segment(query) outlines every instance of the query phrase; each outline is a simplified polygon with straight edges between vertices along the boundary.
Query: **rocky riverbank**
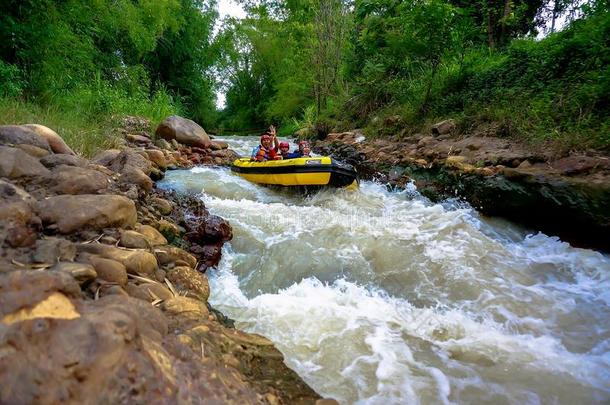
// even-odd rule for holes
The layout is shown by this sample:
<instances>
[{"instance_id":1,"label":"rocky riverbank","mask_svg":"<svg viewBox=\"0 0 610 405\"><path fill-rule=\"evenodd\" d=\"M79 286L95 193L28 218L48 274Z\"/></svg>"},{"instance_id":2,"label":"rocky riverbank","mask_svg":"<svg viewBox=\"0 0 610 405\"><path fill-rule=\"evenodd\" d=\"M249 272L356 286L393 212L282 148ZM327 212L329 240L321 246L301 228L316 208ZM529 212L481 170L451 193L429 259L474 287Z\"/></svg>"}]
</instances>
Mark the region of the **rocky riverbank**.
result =
<instances>
[{"instance_id":1,"label":"rocky riverbank","mask_svg":"<svg viewBox=\"0 0 610 405\"><path fill-rule=\"evenodd\" d=\"M200 164L222 164L232 161L236 155L224 143L211 140L197 124L179 117L169 117L157 129L157 139L154 143L146 121L128 118L123 126L124 146L119 149L102 151L90 160L77 156L54 130L38 125L0 126L0 403L173 403L298 404L335 402L322 399L284 365L282 354L266 338L232 329L230 322L206 303L210 292L205 271L219 263L222 245L233 237L231 227L225 220L209 213L198 198L160 192L154 183L166 170Z\"/></svg>"},{"instance_id":2,"label":"rocky riverbank","mask_svg":"<svg viewBox=\"0 0 610 405\"><path fill-rule=\"evenodd\" d=\"M384 138L367 140L360 131L329 134L326 138L315 142L314 149L318 153L331 155L354 165L365 178L377 178L401 186L410 181L414 181L420 192L435 201L450 197L461 197L484 214L504 217L528 227L552 234L579 245L610 251L610 157L595 151L557 155L550 150L535 150L504 138L480 135L474 136L457 135L451 120L435 125L429 135L419 134L401 140Z\"/></svg>"}]
</instances>

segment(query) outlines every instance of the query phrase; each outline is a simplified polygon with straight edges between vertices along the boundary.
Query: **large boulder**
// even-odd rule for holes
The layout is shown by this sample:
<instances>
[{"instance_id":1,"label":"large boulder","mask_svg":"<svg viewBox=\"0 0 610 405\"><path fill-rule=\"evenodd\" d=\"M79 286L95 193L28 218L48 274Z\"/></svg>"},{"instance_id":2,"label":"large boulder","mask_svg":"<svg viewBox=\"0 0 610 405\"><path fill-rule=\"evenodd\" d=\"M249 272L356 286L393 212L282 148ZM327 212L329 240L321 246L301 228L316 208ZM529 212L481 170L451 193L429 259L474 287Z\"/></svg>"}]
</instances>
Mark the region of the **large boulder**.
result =
<instances>
[{"instance_id":1,"label":"large boulder","mask_svg":"<svg viewBox=\"0 0 610 405\"><path fill-rule=\"evenodd\" d=\"M159 137L169 141L174 140L185 145L191 146L195 146L203 148L209 148L211 144L211 140L203 128L193 121L188 119L173 115L167 118L159 124L156 130L156 135Z\"/></svg>"},{"instance_id":2,"label":"large boulder","mask_svg":"<svg viewBox=\"0 0 610 405\"><path fill-rule=\"evenodd\" d=\"M22 126L31 130L35 133L41 138L47 141L51 149L55 153L68 154L72 155L76 154L74 152L64 141L56 132L45 126L40 125L36 124L27 124Z\"/></svg>"},{"instance_id":3,"label":"large boulder","mask_svg":"<svg viewBox=\"0 0 610 405\"><path fill-rule=\"evenodd\" d=\"M135 204L126 197L115 195L62 195L47 198L39 202L38 209L41 219L47 223L55 224L60 233L70 233L82 228L102 229L108 227L119 227L132 226L136 223L137 215Z\"/></svg>"},{"instance_id":4,"label":"large boulder","mask_svg":"<svg viewBox=\"0 0 610 405\"><path fill-rule=\"evenodd\" d=\"M20 149L11 147L0 146L0 177L6 177L10 179L25 177L39 177L46 176L50 173L49 170L42 165L39 160L31 156Z\"/></svg>"},{"instance_id":5,"label":"large boulder","mask_svg":"<svg viewBox=\"0 0 610 405\"><path fill-rule=\"evenodd\" d=\"M72 166L60 165L53 170L52 183L53 183L52 190L57 193L64 194L91 194L98 193L108 188L109 184L109 177L99 171L92 169Z\"/></svg>"},{"instance_id":6,"label":"large boulder","mask_svg":"<svg viewBox=\"0 0 610 405\"><path fill-rule=\"evenodd\" d=\"M47 140L39 135L33 130L25 126L15 125L2 125L0 128L0 145L15 145L24 144L31 145L50 151L52 150Z\"/></svg>"}]
</instances>

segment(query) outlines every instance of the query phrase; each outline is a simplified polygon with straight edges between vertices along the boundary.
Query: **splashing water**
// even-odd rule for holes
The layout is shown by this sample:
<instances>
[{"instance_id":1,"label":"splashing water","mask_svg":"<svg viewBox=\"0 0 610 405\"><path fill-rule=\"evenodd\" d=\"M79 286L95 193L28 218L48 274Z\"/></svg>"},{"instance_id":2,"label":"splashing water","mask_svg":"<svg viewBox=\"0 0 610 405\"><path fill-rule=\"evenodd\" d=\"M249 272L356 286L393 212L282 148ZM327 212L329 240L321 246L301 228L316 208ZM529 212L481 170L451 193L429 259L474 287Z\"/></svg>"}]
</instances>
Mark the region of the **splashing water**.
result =
<instances>
[{"instance_id":1,"label":"splashing water","mask_svg":"<svg viewBox=\"0 0 610 405\"><path fill-rule=\"evenodd\" d=\"M364 181L358 191L328 190L306 197L249 183L223 168L206 168L169 172L162 187L200 192L209 210L231 221L235 237L225 248L219 268L208 273L212 287L211 303L236 321L239 328L269 337L285 355L287 364L320 394L350 404L459 403L607 403L610 399L610 258L592 250L578 249L544 234L529 235L507 221L483 219L465 203L431 204L412 187L402 192L389 192L382 185ZM225 138L239 152L248 154L256 141L245 137Z\"/></svg>"}]
</instances>

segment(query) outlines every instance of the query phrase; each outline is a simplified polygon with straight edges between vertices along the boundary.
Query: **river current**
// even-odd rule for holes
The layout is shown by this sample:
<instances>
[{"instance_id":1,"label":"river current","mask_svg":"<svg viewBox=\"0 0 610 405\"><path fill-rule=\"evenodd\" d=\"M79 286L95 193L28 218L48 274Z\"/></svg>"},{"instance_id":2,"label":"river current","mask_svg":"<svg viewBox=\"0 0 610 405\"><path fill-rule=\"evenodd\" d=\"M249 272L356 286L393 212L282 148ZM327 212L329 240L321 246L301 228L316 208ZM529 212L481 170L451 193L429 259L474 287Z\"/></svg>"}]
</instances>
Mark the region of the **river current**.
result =
<instances>
[{"instance_id":1,"label":"river current","mask_svg":"<svg viewBox=\"0 0 610 405\"><path fill-rule=\"evenodd\" d=\"M231 173L227 168L206 167L168 172L162 187L199 193L210 211L231 221L235 238L225 246L219 268L208 270L212 293L210 303L235 321L238 328L266 336L284 353L286 363L322 396L334 398L343 404L435 404L439 403L550 404L608 403L610 399L610 258L596 251L575 248L553 236L528 232L509 222L483 217L465 203L450 200L436 205L419 194L414 186L399 192L389 192L384 185L363 180L359 190L325 190L309 196L255 185ZM258 139L245 137L226 137L232 149L247 155Z\"/></svg>"}]
</instances>

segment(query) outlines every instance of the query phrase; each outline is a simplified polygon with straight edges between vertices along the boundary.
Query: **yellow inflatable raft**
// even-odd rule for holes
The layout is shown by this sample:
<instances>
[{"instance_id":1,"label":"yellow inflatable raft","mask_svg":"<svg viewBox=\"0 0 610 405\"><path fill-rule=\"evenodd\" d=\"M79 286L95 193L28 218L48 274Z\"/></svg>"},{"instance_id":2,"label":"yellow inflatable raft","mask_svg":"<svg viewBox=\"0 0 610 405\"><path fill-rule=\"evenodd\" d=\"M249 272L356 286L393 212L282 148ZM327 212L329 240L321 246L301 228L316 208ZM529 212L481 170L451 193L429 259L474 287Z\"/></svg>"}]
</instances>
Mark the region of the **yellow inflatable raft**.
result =
<instances>
[{"instance_id":1,"label":"yellow inflatable raft","mask_svg":"<svg viewBox=\"0 0 610 405\"><path fill-rule=\"evenodd\" d=\"M262 184L288 186L331 186L336 187L357 186L357 171L350 165L339 162L328 157L313 157L311 158L300 158L259 162L252 161L248 158L241 158L234 161L231 170L240 176L252 182Z\"/></svg>"}]
</instances>

